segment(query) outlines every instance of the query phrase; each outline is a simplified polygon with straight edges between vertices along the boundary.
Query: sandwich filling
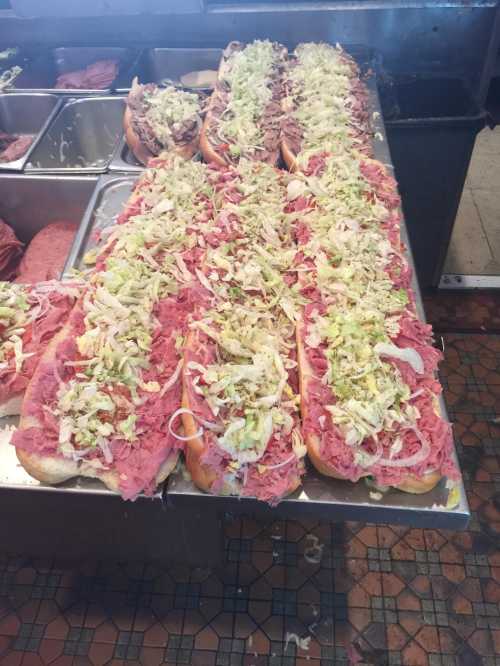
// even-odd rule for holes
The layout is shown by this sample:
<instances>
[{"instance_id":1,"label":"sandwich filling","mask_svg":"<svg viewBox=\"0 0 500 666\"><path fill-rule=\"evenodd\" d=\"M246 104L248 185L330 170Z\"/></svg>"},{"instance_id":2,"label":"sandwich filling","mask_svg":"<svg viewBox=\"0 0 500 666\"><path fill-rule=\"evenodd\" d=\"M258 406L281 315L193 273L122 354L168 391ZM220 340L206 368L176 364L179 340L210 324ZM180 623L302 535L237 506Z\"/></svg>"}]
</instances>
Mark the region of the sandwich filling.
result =
<instances>
[{"instance_id":1,"label":"sandwich filling","mask_svg":"<svg viewBox=\"0 0 500 666\"><path fill-rule=\"evenodd\" d=\"M135 79L127 100L127 104L132 114L132 125L133 129L141 141L153 155L157 156L164 150L169 151L176 147L196 142L201 128L202 100L198 94L176 89L172 85L162 89L153 84L139 85Z\"/></svg>"},{"instance_id":2,"label":"sandwich filling","mask_svg":"<svg viewBox=\"0 0 500 666\"><path fill-rule=\"evenodd\" d=\"M225 51L219 73L219 78L211 101L207 136L213 150L228 163L236 163L242 158L275 164L278 158L279 148L282 84L282 76L287 52L282 45L265 40L257 40L246 46L236 42L231 43Z\"/></svg>"}]
</instances>

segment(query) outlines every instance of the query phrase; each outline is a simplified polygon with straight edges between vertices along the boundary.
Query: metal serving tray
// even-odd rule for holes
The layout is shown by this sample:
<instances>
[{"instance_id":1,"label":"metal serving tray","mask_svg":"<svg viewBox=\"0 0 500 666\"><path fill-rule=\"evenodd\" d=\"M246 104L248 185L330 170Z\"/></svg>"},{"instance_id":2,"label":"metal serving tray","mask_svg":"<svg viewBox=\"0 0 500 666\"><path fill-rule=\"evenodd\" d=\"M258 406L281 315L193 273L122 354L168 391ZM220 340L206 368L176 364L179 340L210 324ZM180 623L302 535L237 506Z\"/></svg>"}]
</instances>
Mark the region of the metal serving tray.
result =
<instances>
[{"instance_id":1,"label":"metal serving tray","mask_svg":"<svg viewBox=\"0 0 500 666\"><path fill-rule=\"evenodd\" d=\"M84 260L85 254L97 246L95 234L115 223L117 218L122 211L132 192L138 175L121 176L117 174L101 176L93 194L90 199L74 243L63 271L63 276L69 277L73 269L82 270L86 268Z\"/></svg>"},{"instance_id":2,"label":"metal serving tray","mask_svg":"<svg viewBox=\"0 0 500 666\"><path fill-rule=\"evenodd\" d=\"M61 221L67 221L74 222L76 226L80 225L89 202L97 184L97 177L76 177L72 176L64 178L58 176L40 175L0 174L0 217L8 223L14 230L17 236L22 242L27 243L43 228L52 222Z\"/></svg>"},{"instance_id":3,"label":"metal serving tray","mask_svg":"<svg viewBox=\"0 0 500 666\"><path fill-rule=\"evenodd\" d=\"M43 134L58 111L62 103L56 95L47 94L9 93L0 95L0 130L9 134L29 134L34 136L33 142L23 156L16 160L8 162L0 162L0 170L22 171L34 149L39 142Z\"/></svg>"},{"instance_id":4,"label":"metal serving tray","mask_svg":"<svg viewBox=\"0 0 500 666\"><path fill-rule=\"evenodd\" d=\"M302 487L272 510L274 516L292 517L307 516L337 521L354 520L369 522L388 522L419 526L461 529L466 527L470 514L464 487L461 479L451 494L444 479L433 491L422 495L413 495L392 489L380 497L363 482L353 483L340 481L322 476L309 466ZM266 513L266 509L256 500L249 498L224 497L207 495L198 489L180 470L168 478L166 495L169 502L181 508L198 503L203 500L216 506L222 510L237 513ZM376 158L392 170L390 154L381 113L376 80L372 76L368 83L373 113L373 126L375 131L374 150ZM403 219L401 226L402 239L408 248L407 257L413 270L412 287L416 294L419 317L425 321L425 315L414 268L413 258L408 243L407 229ZM446 408L441 397L440 406L442 415L447 418Z\"/></svg>"},{"instance_id":5,"label":"metal serving tray","mask_svg":"<svg viewBox=\"0 0 500 666\"><path fill-rule=\"evenodd\" d=\"M122 77L129 78L127 74L135 64L140 52L134 49L115 47L63 47L46 51L40 55L27 65L15 80L12 89L34 92L55 92L60 95L106 95L115 89L114 83ZM59 75L83 69L100 60L119 60L119 68L117 76L112 84L104 89L56 89L54 86Z\"/></svg>"},{"instance_id":6,"label":"metal serving tray","mask_svg":"<svg viewBox=\"0 0 500 666\"><path fill-rule=\"evenodd\" d=\"M33 236L50 223L57 221L73 221L76 227L81 227L85 212L95 190L98 179L96 176L66 177L43 175L2 174L0 178L0 217L9 223L19 239L25 243L29 243ZM0 418L0 488L47 488L30 476L18 463L14 448L9 444L10 434L5 427L18 425L18 417ZM68 490L74 489L83 490L91 489L95 493L103 492L104 486L98 482L90 480L75 480L57 488Z\"/></svg>"},{"instance_id":7,"label":"metal serving tray","mask_svg":"<svg viewBox=\"0 0 500 666\"><path fill-rule=\"evenodd\" d=\"M137 160L128 146L124 134L118 143L114 154L108 169L111 172L130 172L139 173L143 171L145 167Z\"/></svg>"},{"instance_id":8,"label":"metal serving tray","mask_svg":"<svg viewBox=\"0 0 500 666\"><path fill-rule=\"evenodd\" d=\"M35 172L66 173L105 173L115 150L116 145L122 133L122 121L124 109L124 100L120 97L88 97L90 98L75 99L68 101L45 133L26 167L26 171Z\"/></svg>"},{"instance_id":9,"label":"metal serving tray","mask_svg":"<svg viewBox=\"0 0 500 666\"><path fill-rule=\"evenodd\" d=\"M152 83L161 84L167 80L177 85L181 85L180 77L190 72L209 69L218 70L222 49L216 48L156 48L144 51L133 69L133 76L137 76L140 83ZM130 89L131 79L128 81L120 81L117 85L117 91L122 92L121 83L125 85L124 91ZM195 90L203 90L201 87Z\"/></svg>"}]
</instances>

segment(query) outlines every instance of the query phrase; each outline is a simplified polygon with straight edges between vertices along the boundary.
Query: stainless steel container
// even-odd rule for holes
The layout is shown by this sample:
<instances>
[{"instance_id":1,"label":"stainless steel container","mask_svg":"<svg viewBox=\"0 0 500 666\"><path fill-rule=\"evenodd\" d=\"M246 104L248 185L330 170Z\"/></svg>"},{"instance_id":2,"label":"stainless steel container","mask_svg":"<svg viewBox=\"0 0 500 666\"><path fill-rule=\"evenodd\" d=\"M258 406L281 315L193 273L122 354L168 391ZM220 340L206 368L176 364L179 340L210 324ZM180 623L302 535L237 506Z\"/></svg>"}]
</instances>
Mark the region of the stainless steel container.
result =
<instances>
[{"instance_id":1,"label":"stainless steel container","mask_svg":"<svg viewBox=\"0 0 500 666\"><path fill-rule=\"evenodd\" d=\"M120 97L90 97L68 101L48 129L34 152L25 170L32 172L69 173L105 173L122 133L122 123L124 108L124 100Z\"/></svg>"},{"instance_id":2,"label":"stainless steel container","mask_svg":"<svg viewBox=\"0 0 500 666\"><path fill-rule=\"evenodd\" d=\"M168 80L180 86L182 76L190 72L202 70L217 70L223 49L215 48L156 48L144 51L133 70L133 74L138 76L140 83L152 83L161 84ZM121 90L118 85L117 90Z\"/></svg>"},{"instance_id":3,"label":"stainless steel container","mask_svg":"<svg viewBox=\"0 0 500 666\"><path fill-rule=\"evenodd\" d=\"M97 186L89 202L70 254L69 254L63 274L68 275L72 269L85 269L86 265L84 259L85 255L99 244L97 237L102 231L116 222L117 218L124 208L133 190L137 176L104 175L100 178Z\"/></svg>"},{"instance_id":4,"label":"stainless steel container","mask_svg":"<svg viewBox=\"0 0 500 666\"><path fill-rule=\"evenodd\" d=\"M143 171L145 167L137 160L128 146L124 135L121 139L118 143L116 149L109 167L109 172L130 172L139 173Z\"/></svg>"},{"instance_id":5,"label":"stainless steel container","mask_svg":"<svg viewBox=\"0 0 500 666\"><path fill-rule=\"evenodd\" d=\"M129 78L127 74L135 63L140 53L134 49L114 47L64 47L45 51L25 67L22 73L14 80L13 89L34 92L56 92L61 95L107 95L114 89L114 82L102 89L91 88L87 89L55 89L56 80L60 75L81 70L98 61L105 60L118 60L118 71L115 81L122 77Z\"/></svg>"},{"instance_id":6,"label":"stainless steel container","mask_svg":"<svg viewBox=\"0 0 500 666\"><path fill-rule=\"evenodd\" d=\"M32 176L16 174L0 174L0 217L6 221L14 230L18 238L25 243L29 243L33 236L50 223L58 221L65 221L74 222L75 226L79 226L83 218L85 211L94 191L97 181L97 177L66 177L34 175Z\"/></svg>"},{"instance_id":7,"label":"stainless steel container","mask_svg":"<svg viewBox=\"0 0 500 666\"><path fill-rule=\"evenodd\" d=\"M61 106L61 100L57 96L49 94L33 94L14 93L0 95L0 130L8 134L24 134L33 135L33 141L24 155L14 161L6 162L0 162L0 170L22 171L45 131Z\"/></svg>"}]
</instances>

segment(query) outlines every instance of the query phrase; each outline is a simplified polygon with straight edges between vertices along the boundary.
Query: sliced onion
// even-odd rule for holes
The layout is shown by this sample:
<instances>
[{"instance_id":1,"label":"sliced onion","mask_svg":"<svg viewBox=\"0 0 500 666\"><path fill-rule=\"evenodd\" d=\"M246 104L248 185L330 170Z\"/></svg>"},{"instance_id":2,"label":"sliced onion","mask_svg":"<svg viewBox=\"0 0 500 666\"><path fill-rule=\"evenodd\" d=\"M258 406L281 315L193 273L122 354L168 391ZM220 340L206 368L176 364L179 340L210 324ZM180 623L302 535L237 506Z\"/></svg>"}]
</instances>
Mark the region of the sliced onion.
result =
<instances>
[{"instance_id":1,"label":"sliced onion","mask_svg":"<svg viewBox=\"0 0 500 666\"><path fill-rule=\"evenodd\" d=\"M103 454L105 460L107 464L111 464L113 461L113 456L111 450L107 441L104 437L101 442L100 440L99 442L99 446Z\"/></svg>"},{"instance_id":2,"label":"sliced onion","mask_svg":"<svg viewBox=\"0 0 500 666\"><path fill-rule=\"evenodd\" d=\"M274 470L283 467L297 459L297 455L293 454L288 459L278 464L274 465L266 465L268 471L269 470Z\"/></svg>"},{"instance_id":3,"label":"sliced onion","mask_svg":"<svg viewBox=\"0 0 500 666\"><path fill-rule=\"evenodd\" d=\"M212 422L202 419L194 415L194 418L205 428L214 432L223 432L224 430L224 426L220 424L216 424Z\"/></svg>"},{"instance_id":4,"label":"sliced onion","mask_svg":"<svg viewBox=\"0 0 500 666\"><path fill-rule=\"evenodd\" d=\"M176 384L179 378L183 363L183 359L180 359L177 364L176 368L168 380L164 384L160 391L159 396L161 397Z\"/></svg>"},{"instance_id":5,"label":"sliced onion","mask_svg":"<svg viewBox=\"0 0 500 666\"><path fill-rule=\"evenodd\" d=\"M409 427L408 429L415 433L422 445L419 451L411 456L401 459L389 459L381 458L378 463L387 467L409 467L417 465L425 460L428 456L430 452L430 443L417 428Z\"/></svg>"},{"instance_id":6,"label":"sliced onion","mask_svg":"<svg viewBox=\"0 0 500 666\"><path fill-rule=\"evenodd\" d=\"M417 374L423 374L424 370L424 361L418 352L414 349L410 347L406 348L400 348L391 343L377 343L374 348L374 352L380 355L391 358L391 357L408 363Z\"/></svg>"},{"instance_id":7,"label":"sliced onion","mask_svg":"<svg viewBox=\"0 0 500 666\"><path fill-rule=\"evenodd\" d=\"M421 388L422 389L419 389L410 395L409 401L425 393L425 389Z\"/></svg>"},{"instance_id":8,"label":"sliced onion","mask_svg":"<svg viewBox=\"0 0 500 666\"><path fill-rule=\"evenodd\" d=\"M177 439L181 441L189 441L197 438L202 436L203 432L203 428L200 427L198 431L194 435L190 436L183 436L179 435L172 430L172 424L177 417L183 414L189 414L195 418L196 418L193 412L186 408L178 408L172 415L169 420L168 425L168 429L171 435Z\"/></svg>"}]
</instances>

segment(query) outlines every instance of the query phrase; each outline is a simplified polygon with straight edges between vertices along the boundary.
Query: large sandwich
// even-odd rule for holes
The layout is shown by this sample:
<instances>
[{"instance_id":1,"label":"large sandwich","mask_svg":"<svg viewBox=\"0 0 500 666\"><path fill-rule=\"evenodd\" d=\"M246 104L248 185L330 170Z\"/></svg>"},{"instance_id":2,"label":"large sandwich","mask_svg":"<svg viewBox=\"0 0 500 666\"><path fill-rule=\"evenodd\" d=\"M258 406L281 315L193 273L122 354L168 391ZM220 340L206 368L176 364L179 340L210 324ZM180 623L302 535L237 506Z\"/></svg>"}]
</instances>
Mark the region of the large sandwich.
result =
<instances>
[{"instance_id":1,"label":"large sandwich","mask_svg":"<svg viewBox=\"0 0 500 666\"><path fill-rule=\"evenodd\" d=\"M281 147L283 157L290 171L297 167L297 159L303 167L312 155L324 151L334 154L357 152L372 155L372 141L367 90L365 85L360 78L357 63L339 46L335 47L322 43L306 43L298 45L288 62L284 79L283 113Z\"/></svg>"},{"instance_id":2,"label":"large sandwich","mask_svg":"<svg viewBox=\"0 0 500 666\"><path fill-rule=\"evenodd\" d=\"M298 487L304 470L303 458L305 453L300 427L297 367L294 335L296 303L302 299L293 286L295 273L293 266L296 253L292 220L285 211L286 199L285 175L264 164L252 163L242 160L237 169L213 170L214 187L218 194L216 222L219 228L206 238L206 252L199 277L213 296L211 306L191 325L184 355L182 417L187 440L186 461L194 482L201 488L212 493L254 497L274 504Z\"/></svg>"},{"instance_id":3,"label":"large sandwich","mask_svg":"<svg viewBox=\"0 0 500 666\"><path fill-rule=\"evenodd\" d=\"M0 417L20 414L25 391L47 346L64 325L82 287L75 283L63 283L52 281L39 283L35 285L25 285L0 282Z\"/></svg>"},{"instance_id":4,"label":"large sandwich","mask_svg":"<svg viewBox=\"0 0 500 666\"><path fill-rule=\"evenodd\" d=\"M106 242L83 295L74 309L69 321L47 349L26 392L19 429L12 438L20 462L31 475L43 482L53 484L78 476L96 477L125 498L133 498L142 492L150 494L175 466L184 439L171 429L170 419L181 404L181 374L183 339L187 331L188 316L203 302L206 292L189 271L197 256L196 237L189 232L189 226L205 219L211 202L204 165L178 159L148 171L140 181L132 201L133 211L114 227Z\"/></svg>"},{"instance_id":5,"label":"large sandwich","mask_svg":"<svg viewBox=\"0 0 500 666\"><path fill-rule=\"evenodd\" d=\"M280 125L281 114L282 76L287 54L285 47L274 42L257 40L247 45L237 42L231 42L224 51L219 68L217 84L210 100L200 140L201 150L206 161L222 165L235 164L242 158L276 164L279 157Z\"/></svg>"},{"instance_id":6,"label":"large sandwich","mask_svg":"<svg viewBox=\"0 0 500 666\"><path fill-rule=\"evenodd\" d=\"M200 94L183 91L170 86L163 88L153 84L140 85L136 77L128 96L124 118L125 136L129 147L135 156L142 164L147 165L150 159L165 152L171 155L178 155L186 159L193 157L198 152L200 130L202 125L203 103Z\"/></svg>"},{"instance_id":7,"label":"large sandwich","mask_svg":"<svg viewBox=\"0 0 500 666\"><path fill-rule=\"evenodd\" d=\"M296 173L291 205L301 211L304 228L300 239L302 261L301 290L309 299L297 329L297 341L304 435L310 460L322 474L354 482L370 476L379 487L394 487L407 492L422 493L431 490L443 476L455 477L450 426L440 415L438 397L440 390L435 373L440 354L432 345L431 330L417 318L414 296L410 286L411 273L405 258L399 232L398 198L395 183L381 163L344 156L315 155L304 173Z\"/></svg>"}]
</instances>

